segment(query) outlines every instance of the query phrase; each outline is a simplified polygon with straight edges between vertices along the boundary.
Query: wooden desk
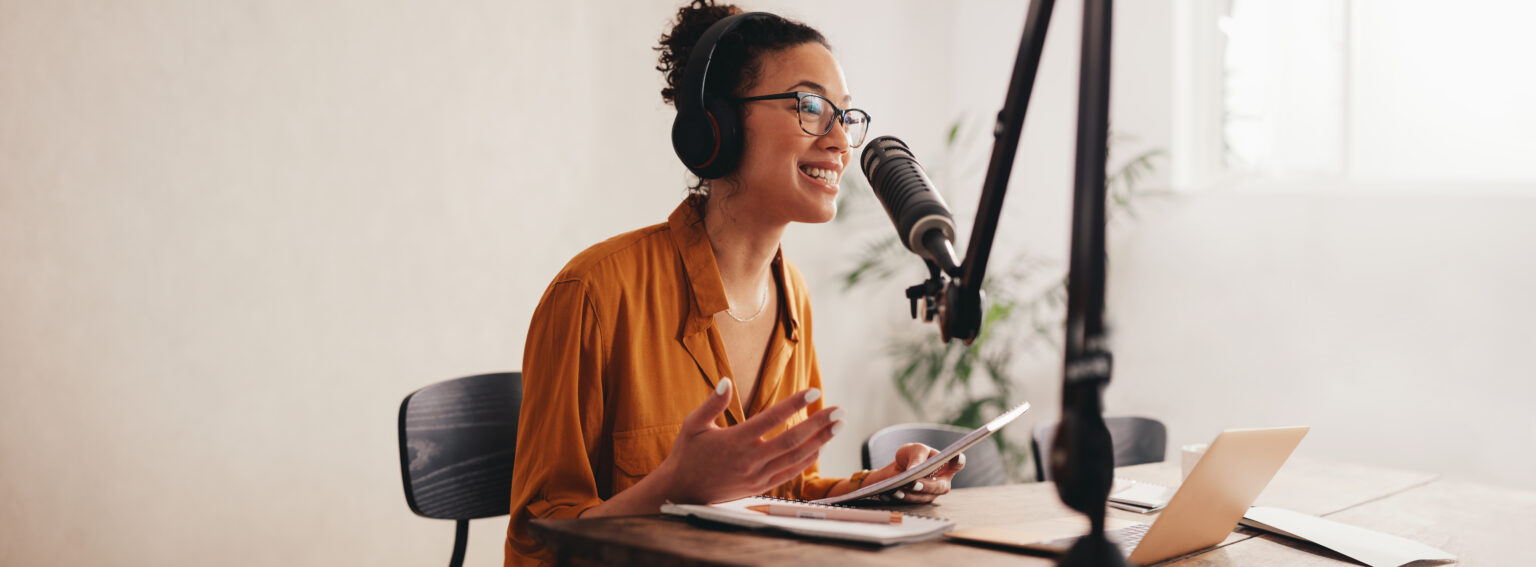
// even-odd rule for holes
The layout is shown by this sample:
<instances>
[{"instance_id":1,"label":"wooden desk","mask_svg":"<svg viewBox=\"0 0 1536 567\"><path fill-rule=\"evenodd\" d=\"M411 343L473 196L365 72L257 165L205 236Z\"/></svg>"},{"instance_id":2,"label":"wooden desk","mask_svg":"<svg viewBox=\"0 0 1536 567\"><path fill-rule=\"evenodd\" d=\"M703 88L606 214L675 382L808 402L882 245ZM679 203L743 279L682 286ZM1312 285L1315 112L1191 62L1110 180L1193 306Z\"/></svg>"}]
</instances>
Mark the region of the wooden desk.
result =
<instances>
[{"instance_id":1,"label":"wooden desk","mask_svg":"<svg viewBox=\"0 0 1536 567\"><path fill-rule=\"evenodd\" d=\"M1509 565L1524 554L1524 538L1536 525L1536 493L1435 480L1434 475L1292 457L1256 503L1284 507L1418 540L1459 555L1462 565ZM886 548L806 540L755 532L699 529L678 518L648 516L581 520L534 520L531 533L553 549L564 565L721 565L776 564L857 566L924 565L1054 565L1053 559L939 540ZM1058 501L1052 484L1038 483L955 490L934 504L906 507L902 511L953 518L958 529L1039 520L1073 514ZM1182 567L1214 565L1335 565L1350 564L1320 547L1239 528L1219 546L1166 563ZM1179 481L1179 468L1175 462L1120 468L1117 476L1172 485ZM1111 516L1150 522L1156 516L1111 509Z\"/></svg>"},{"instance_id":2,"label":"wooden desk","mask_svg":"<svg viewBox=\"0 0 1536 567\"><path fill-rule=\"evenodd\" d=\"M1536 529L1536 492L1500 488L1455 481L1435 480L1429 483L1327 515L1330 519L1404 537L1443 549L1459 557L1456 565L1500 566L1532 564L1531 538ZM1229 565L1258 566L1315 566L1356 565L1319 546L1267 534L1216 549L1172 563L1180 567ZM1424 563L1428 565L1447 565L1443 563Z\"/></svg>"}]
</instances>

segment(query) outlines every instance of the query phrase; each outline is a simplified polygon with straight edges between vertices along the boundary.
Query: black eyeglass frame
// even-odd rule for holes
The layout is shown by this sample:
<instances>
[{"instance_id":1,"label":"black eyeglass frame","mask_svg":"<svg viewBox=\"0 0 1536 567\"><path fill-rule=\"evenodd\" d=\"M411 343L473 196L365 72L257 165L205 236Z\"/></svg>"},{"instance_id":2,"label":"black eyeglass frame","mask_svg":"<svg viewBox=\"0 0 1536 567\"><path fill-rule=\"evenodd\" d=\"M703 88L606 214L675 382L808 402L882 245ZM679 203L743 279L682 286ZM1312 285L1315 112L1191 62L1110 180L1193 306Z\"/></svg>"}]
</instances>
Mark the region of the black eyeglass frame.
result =
<instances>
[{"instance_id":1,"label":"black eyeglass frame","mask_svg":"<svg viewBox=\"0 0 1536 567\"><path fill-rule=\"evenodd\" d=\"M872 119L868 112L858 108L842 109L825 96L817 93L803 91L794 91L783 93L734 99L739 103L768 100L796 99L797 120L800 124L802 131L812 136L824 136L831 131L833 124L838 123L843 123L846 131L846 119L849 112L856 111L864 116L864 136L867 137L869 123ZM825 130L819 133L812 132L804 125L804 120L800 118L799 105L807 95L819 98L832 108L834 120L828 122ZM861 139L856 142L850 139L849 143L850 147L859 147L865 141Z\"/></svg>"}]
</instances>

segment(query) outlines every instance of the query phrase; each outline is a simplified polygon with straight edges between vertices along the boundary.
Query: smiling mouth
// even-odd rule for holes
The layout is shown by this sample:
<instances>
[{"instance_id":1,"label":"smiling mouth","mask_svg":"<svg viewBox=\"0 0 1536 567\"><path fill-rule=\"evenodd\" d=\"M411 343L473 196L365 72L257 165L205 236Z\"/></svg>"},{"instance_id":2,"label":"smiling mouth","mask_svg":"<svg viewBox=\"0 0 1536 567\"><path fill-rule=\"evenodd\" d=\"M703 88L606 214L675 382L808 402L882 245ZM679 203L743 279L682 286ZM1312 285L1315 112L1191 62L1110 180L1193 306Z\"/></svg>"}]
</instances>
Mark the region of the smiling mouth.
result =
<instances>
[{"instance_id":1,"label":"smiling mouth","mask_svg":"<svg viewBox=\"0 0 1536 567\"><path fill-rule=\"evenodd\" d=\"M822 182L833 187L837 186L840 177L839 173L834 170L820 168L808 166L800 166L800 171L811 178Z\"/></svg>"}]
</instances>

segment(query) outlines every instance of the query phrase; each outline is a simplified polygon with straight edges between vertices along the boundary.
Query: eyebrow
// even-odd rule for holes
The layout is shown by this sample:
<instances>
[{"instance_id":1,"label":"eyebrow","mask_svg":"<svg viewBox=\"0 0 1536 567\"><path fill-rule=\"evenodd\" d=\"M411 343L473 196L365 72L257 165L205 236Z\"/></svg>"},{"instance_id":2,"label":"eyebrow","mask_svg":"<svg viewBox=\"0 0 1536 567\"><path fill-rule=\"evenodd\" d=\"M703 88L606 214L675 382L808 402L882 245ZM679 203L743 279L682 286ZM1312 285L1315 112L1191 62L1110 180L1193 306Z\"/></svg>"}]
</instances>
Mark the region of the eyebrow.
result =
<instances>
[{"instance_id":1,"label":"eyebrow","mask_svg":"<svg viewBox=\"0 0 1536 567\"><path fill-rule=\"evenodd\" d=\"M818 94L827 95L828 93L827 89L818 83L807 80L803 80L788 88L792 91L802 86L805 86L818 92ZM844 106L851 104L853 97L850 95L846 95L843 99Z\"/></svg>"}]
</instances>

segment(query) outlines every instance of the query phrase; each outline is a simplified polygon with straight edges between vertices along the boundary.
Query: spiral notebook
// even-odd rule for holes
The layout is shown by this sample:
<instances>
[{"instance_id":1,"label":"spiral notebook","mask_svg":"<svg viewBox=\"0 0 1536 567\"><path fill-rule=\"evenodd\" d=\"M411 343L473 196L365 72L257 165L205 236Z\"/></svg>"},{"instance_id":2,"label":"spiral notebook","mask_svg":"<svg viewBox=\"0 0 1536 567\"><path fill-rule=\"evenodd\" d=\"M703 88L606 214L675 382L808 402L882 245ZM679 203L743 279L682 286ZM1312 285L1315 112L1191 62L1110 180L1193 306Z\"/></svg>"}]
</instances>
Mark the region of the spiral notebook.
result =
<instances>
[{"instance_id":1,"label":"spiral notebook","mask_svg":"<svg viewBox=\"0 0 1536 567\"><path fill-rule=\"evenodd\" d=\"M1162 485L1146 482L1116 478L1107 504L1113 507L1141 513L1148 513L1160 510L1168 504L1176 490Z\"/></svg>"},{"instance_id":2,"label":"spiral notebook","mask_svg":"<svg viewBox=\"0 0 1536 567\"><path fill-rule=\"evenodd\" d=\"M666 515L689 516L709 521L756 529L781 531L800 536L888 545L933 539L954 528L953 520L902 513L902 523L888 524L773 516L747 509L755 505L791 503L802 506L833 506L759 496L708 505L685 505L666 503L660 510Z\"/></svg>"}]
</instances>

